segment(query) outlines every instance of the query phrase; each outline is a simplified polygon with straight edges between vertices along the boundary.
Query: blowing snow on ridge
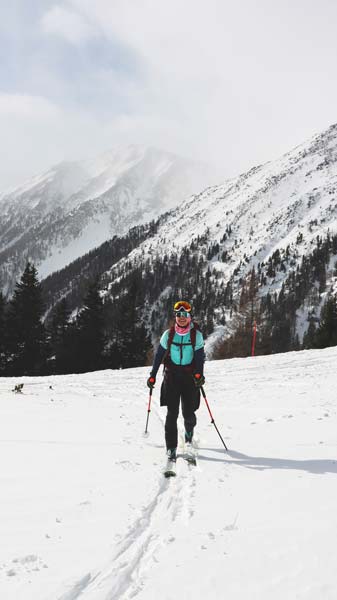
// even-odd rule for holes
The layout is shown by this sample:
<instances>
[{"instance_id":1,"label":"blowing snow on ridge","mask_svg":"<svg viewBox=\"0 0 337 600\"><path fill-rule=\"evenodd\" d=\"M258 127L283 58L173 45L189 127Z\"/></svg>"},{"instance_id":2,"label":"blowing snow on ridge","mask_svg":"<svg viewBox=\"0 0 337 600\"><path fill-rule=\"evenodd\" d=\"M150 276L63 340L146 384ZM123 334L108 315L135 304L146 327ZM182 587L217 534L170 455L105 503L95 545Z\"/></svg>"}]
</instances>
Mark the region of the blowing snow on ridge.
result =
<instances>
[{"instance_id":1,"label":"blowing snow on ridge","mask_svg":"<svg viewBox=\"0 0 337 600\"><path fill-rule=\"evenodd\" d=\"M61 163L42 175L35 177L24 185L0 196L0 283L4 292L11 292L16 279L21 275L27 260L34 261L42 278L59 269L111 238L115 233L122 234L134 225L148 221L176 205L190 195L214 181L215 172L210 166L188 160L157 149L138 146L129 146L124 148L116 148L94 160L70 163Z\"/></svg>"},{"instance_id":2,"label":"blowing snow on ridge","mask_svg":"<svg viewBox=\"0 0 337 600\"><path fill-rule=\"evenodd\" d=\"M282 338L291 340L265 349L261 353L299 349L311 321L318 322L323 303L337 287L336 269L337 253L337 125L333 126L275 161L258 166L243 174L220 185L210 187L192 196L139 231L134 231L96 248L93 254L87 255L44 281L45 301L49 311L59 299L67 297L72 312L81 308L81 287L84 281L99 275L101 288L106 303L112 302L117 306L128 295L131 282L137 280L137 311L155 341L165 324L164 320L175 293L189 297L195 308L195 313L208 337L207 344L211 356L219 340L232 335L242 301L242 292L249 284L250 275L255 268L256 282L256 319L265 327L273 328L275 341L280 337L273 324L280 322L280 314L289 329ZM291 305L278 307L273 312L274 323L267 322L265 309L273 295L296 299Z\"/></svg>"},{"instance_id":3,"label":"blowing snow on ridge","mask_svg":"<svg viewBox=\"0 0 337 600\"><path fill-rule=\"evenodd\" d=\"M207 237L214 242L219 241L227 225L232 227L232 237L223 247L229 251L230 260L225 264L215 260L212 265L221 270L225 277L231 275L234 267L247 257L250 266L268 258L271 253L278 247L296 243L298 233L302 231L304 240L303 253L309 248L311 240L327 231L337 231L337 125L333 125L325 132L319 135L276 160L253 168L248 172L226 182L222 185L208 188L199 194L195 195L183 206L177 208L161 227L155 238L143 244L142 249L151 246L151 249L175 247L182 248L190 244L192 240L207 233Z\"/></svg>"},{"instance_id":4,"label":"blowing snow on ridge","mask_svg":"<svg viewBox=\"0 0 337 600\"><path fill-rule=\"evenodd\" d=\"M104 276L105 284L112 295L126 293L121 284L117 289L115 283L123 275L127 282L127 274L136 269L140 272L154 271L154 275L167 268L171 258L171 278L167 277L168 291L165 287L158 291L157 299L160 307L162 292L164 303L169 289L191 290L194 304L201 306L200 278L208 277L208 288L203 289L202 294L209 297L208 307L213 311L215 325L227 321L233 297L238 306L244 277L254 268L259 271L259 297L279 291L289 275L295 273L304 258L314 250L318 239L337 232L337 126L333 125L326 131L316 136L275 161L258 166L243 174L218 186L210 187L196 195L164 217L156 233L133 250L127 257L116 264ZM297 332L301 338L307 325L308 314L314 309L306 297L307 306L298 304ZM336 276L333 263L337 260L336 252L332 249L328 264L327 281L331 290L335 285ZM174 263L183 265L186 285L183 289L174 278ZM280 257L278 267L268 272L267 265L276 251ZM320 296L314 308L318 317L322 300ZM199 267L201 272L198 276L189 280ZM191 268L191 255L195 258L195 267ZM310 289L315 289L315 283L310 283ZM225 289L230 283L231 289L230 293ZM184 260L190 262L184 266Z\"/></svg>"}]
</instances>

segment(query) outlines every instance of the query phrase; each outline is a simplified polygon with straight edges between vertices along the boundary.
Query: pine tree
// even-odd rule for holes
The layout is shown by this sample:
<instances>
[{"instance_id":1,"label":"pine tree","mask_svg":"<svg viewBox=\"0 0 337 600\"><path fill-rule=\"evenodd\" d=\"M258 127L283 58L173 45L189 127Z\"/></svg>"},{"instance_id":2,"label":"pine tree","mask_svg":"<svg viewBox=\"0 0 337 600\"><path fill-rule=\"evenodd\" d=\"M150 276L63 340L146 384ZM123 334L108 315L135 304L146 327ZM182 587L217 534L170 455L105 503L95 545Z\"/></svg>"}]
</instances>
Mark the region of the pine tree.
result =
<instances>
[{"instance_id":1,"label":"pine tree","mask_svg":"<svg viewBox=\"0 0 337 600\"><path fill-rule=\"evenodd\" d=\"M119 302L116 318L115 340L110 349L109 364L112 368L127 368L131 367L142 366L146 364L148 353L152 346L150 337L146 327L141 319L140 312L140 306L142 302L140 295L141 286L139 277L137 275L131 282L129 287L127 300Z\"/></svg>"},{"instance_id":2,"label":"pine tree","mask_svg":"<svg viewBox=\"0 0 337 600\"><path fill-rule=\"evenodd\" d=\"M6 349L8 357L8 370L10 374L17 375L40 375L46 372L46 359L47 353L45 329L42 322L43 308L41 287L37 275L37 271L33 264L28 262L24 272L19 283L16 284L13 297L9 304L6 333Z\"/></svg>"},{"instance_id":3,"label":"pine tree","mask_svg":"<svg viewBox=\"0 0 337 600\"><path fill-rule=\"evenodd\" d=\"M315 340L315 348L323 348L337 345L337 296L332 296L334 297L329 298L323 307L321 313L321 317L320 324L316 333Z\"/></svg>"},{"instance_id":4,"label":"pine tree","mask_svg":"<svg viewBox=\"0 0 337 600\"><path fill-rule=\"evenodd\" d=\"M313 319L310 319L309 326L306 332L303 337L303 343L302 345L303 349L310 349L315 347L316 328L315 323Z\"/></svg>"},{"instance_id":5,"label":"pine tree","mask_svg":"<svg viewBox=\"0 0 337 600\"><path fill-rule=\"evenodd\" d=\"M208 307L206 311L206 322L204 328L203 326L203 331L206 336L207 334L207 336L212 334L214 330L214 312L211 307Z\"/></svg>"},{"instance_id":6,"label":"pine tree","mask_svg":"<svg viewBox=\"0 0 337 600\"><path fill-rule=\"evenodd\" d=\"M78 339L79 343L78 354L78 359L79 371L84 372L98 370L105 367L104 359L105 339L105 331L103 311L103 302L99 292L98 282L96 281L90 285L90 286L84 301L84 307L79 314L77 322L78 328Z\"/></svg>"},{"instance_id":7,"label":"pine tree","mask_svg":"<svg viewBox=\"0 0 337 600\"><path fill-rule=\"evenodd\" d=\"M0 294L0 375L5 373L5 369L5 314L5 300L1 291Z\"/></svg>"},{"instance_id":8,"label":"pine tree","mask_svg":"<svg viewBox=\"0 0 337 600\"><path fill-rule=\"evenodd\" d=\"M69 319L70 315L66 299L64 297L56 306L53 312L49 331L51 355L52 371L58 374L66 373L69 372L69 368L73 361L71 355L69 354L70 340L68 333L70 325Z\"/></svg>"}]
</instances>

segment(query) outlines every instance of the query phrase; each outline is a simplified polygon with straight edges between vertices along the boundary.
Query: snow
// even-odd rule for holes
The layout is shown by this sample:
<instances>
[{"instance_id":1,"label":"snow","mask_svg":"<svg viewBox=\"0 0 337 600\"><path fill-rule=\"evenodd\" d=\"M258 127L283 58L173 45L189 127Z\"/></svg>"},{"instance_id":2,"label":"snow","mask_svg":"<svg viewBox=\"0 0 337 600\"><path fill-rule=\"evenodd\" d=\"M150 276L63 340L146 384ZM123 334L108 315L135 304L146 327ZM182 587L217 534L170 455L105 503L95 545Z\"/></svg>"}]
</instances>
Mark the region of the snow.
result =
<instances>
[{"instance_id":1,"label":"snow","mask_svg":"<svg viewBox=\"0 0 337 600\"><path fill-rule=\"evenodd\" d=\"M82 256L94 248L99 246L111 237L111 228L110 221L107 214L103 213L102 215L98 214L96 217L91 219L86 227L82 229L78 237L74 237L67 245L61 247L56 244L51 245L48 249L48 256L42 260L39 266L39 275L41 279L48 276L52 272L60 270L66 265L71 263L74 259L74 257L78 257Z\"/></svg>"},{"instance_id":2,"label":"snow","mask_svg":"<svg viewBox=\"0 0 337 600\"><path fill-rule=\"evenodd\" d=\"M0 227L1 249L4 253L3 263L0 267L0 273L10 294L16 280L21 276L23 268L22 260L17 261L17 246L21 257L27 254L38 269L40 276L45 277L65 266L116 235L125 235L131 227L156 219L164 212L175 207L193 191L198 190L214 179L216 171L207 165L199 164L151 147L133 145L117 147L96 158L84 161L63 162L55 166L42 175L33 178L21 186L7 193L0 194Z\"/></svg>"},{"instance_id":3,"label":"snow","mask_svg":"<svg viewBox=\"0 0 337 600\"><path fill-rule=\"evenodd\" d=\"M165 455L163 437L165 410L159 407L159 383L154 390L148 437L144 437L148 394L145 382L150 369L144 368L41 378L0 378L1 493L0 498L0 597L6 600L124 600L220 599L299 600L336 600L337 580L335 564L337 469L336 362L337 348L206 363L206 392L215 421L230 451L225 453L203 402L197 416L198 466L194 469L178 458L176 479L165 480L161 473ZM23 394L15 394L10 390L24 381Z\"/></svg>"},{"instance_id":4,"label":"snow","mask_svg":"<svg viewBox=\"0 0 337 600\"><path fill-rule=\"evenodd\" d=\"M333 126L276 160L253 168L249 171L220 185L209 187L200 193L188 198L163 218L156 234L145 241L107 271L107 295L117 280L117 275L124 270L129 273L136 268L145 268L145 260L154 268L154 259L177 253L178 258L183 249L190 249L192 241L199 255L213 244L219 244L219 254L209 261L205 269L210 267L213 272L214 289L231 281L233 285L233 296L236 303L240 296L242 279L251 269L263 263L262 270L266 271L265 265L277 249L283 258L287 249L290 257L267 283L258 290L260 296L280 291L287 278L301 264L303 256L312 252L317 243L317 236L323 237L337 233L337 126ZM296 332L301 342L308 327L308 306L302 305L297 312ZM336 256L328 269L332 272L327 287L333 289L337 286L337 279L333 269ZM310 308L318 318L321 305L315 300ZM232 317L226 314L226 333L233 329ZM217 332L209 342L209 356L217 340ZM226 260L220 260L224 251L228 254ZM215 314L216 326L219 314ZM298 240L301 232L303 241Z\"/></svg>"}]
</instances>

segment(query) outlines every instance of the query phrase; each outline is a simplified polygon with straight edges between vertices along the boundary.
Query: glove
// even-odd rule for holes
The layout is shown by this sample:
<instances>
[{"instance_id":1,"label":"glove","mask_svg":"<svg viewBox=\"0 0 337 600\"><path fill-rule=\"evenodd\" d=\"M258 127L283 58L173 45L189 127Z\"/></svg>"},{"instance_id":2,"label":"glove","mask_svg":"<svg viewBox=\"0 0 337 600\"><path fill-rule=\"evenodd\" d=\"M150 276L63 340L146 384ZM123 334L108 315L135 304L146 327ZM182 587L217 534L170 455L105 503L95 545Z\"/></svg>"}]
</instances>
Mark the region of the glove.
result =
<instances>
[{"instance_id":1,"label":"glove","mask_svg":"<svg viewBox=\"0 0 337 600\"><path fill-rule=\"evenodd\" d=\"M199 388L205 384L205 378L202 374L198 373L195 373L193 376L194 382L196 387Z\"/></svg>"},{"instance_id":2,"label":"glove","mask_svg":"<svg viewBox=\"0 0 337 600\"><path fill-rule=\"evenodd\" d=\"M147 386L152 390L154 388L156 381L156 377L152 376L154 375L149 375L151 376L147 379Z\"/></svg>"}]
</instances>

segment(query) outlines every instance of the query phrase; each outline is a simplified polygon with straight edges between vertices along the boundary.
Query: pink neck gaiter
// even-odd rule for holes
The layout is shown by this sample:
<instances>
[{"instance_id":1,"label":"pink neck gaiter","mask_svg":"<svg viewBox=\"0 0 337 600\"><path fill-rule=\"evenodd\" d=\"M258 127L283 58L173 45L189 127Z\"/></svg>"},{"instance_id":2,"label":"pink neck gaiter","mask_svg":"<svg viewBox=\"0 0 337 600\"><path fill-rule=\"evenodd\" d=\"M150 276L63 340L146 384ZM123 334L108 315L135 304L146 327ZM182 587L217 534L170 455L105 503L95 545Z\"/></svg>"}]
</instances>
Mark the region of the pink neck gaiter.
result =
<instances>
[{"instance_id":1,"label":"pink neck gaiter","mask_svg":"<svg viewBox=\"0 0 337 600\"><path fill-rule=\"evenodd\" d=\"M184 327L179 326L176 322L175 325L175 332L179 335L184 335L188 333L189 333L191 326L191 320L190 318L188 324Z\"/></svg>"}]
</instances>

